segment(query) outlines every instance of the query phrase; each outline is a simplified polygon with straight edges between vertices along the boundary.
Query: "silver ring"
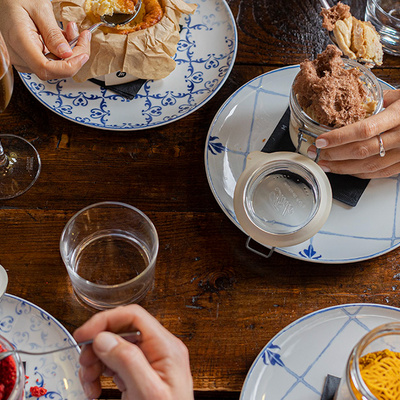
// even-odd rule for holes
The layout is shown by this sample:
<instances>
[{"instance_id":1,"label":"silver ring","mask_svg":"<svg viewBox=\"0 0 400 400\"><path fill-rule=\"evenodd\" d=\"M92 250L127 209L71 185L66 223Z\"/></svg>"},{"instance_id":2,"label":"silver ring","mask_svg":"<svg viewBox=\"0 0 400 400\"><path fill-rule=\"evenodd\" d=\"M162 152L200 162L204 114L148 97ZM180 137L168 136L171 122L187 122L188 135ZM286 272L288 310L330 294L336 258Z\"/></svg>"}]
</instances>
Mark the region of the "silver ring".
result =
<instances>
[{"instance_id":1,"label":"silver ring","mask_svg":"<svg viewBox=\"0 0 400 400\"><path fill-rule=\"evenodd\" d=\"M384 157L386 153L385 149L384 148L383 141L381 137L381 134L378 135L379 145L379 153L380 157Z\"/></svg>"}]
</instances>

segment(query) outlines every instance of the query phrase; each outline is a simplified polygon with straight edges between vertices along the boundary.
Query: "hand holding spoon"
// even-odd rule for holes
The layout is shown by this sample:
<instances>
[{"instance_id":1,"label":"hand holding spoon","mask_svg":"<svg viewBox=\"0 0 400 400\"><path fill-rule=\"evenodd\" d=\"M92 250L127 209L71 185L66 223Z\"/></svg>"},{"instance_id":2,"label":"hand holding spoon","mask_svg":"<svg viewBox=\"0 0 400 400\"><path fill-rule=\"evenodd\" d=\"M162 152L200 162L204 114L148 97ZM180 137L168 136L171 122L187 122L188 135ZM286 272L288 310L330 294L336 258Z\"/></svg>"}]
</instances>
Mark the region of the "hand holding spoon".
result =
<instances>
[{"instance_id":1,"label":"hand holding spoon","mask_svg":"<svg viewBox=\"0 0 400 400\"><path fill-rule=\"evenodd\" d=\"M132 14L115 13L112 15L104 15L100 16L101 21L91 26L87 29L92 33L101 26L115 27L119 25L125 25L131 22L138 14L142 4L142 0L138 0L135 6L134 11ZM59 60L59 57L48 51L45 55L48 59ZM79 35L69 42L71 49L75 46L79 38Z\"/></svg>"},{"instance_id":2,"label":"hand holding spoon","mask_svg":"<svg viewBox=\"0 0 400 400\"><path fill-rule=\"evenodd\" d=\"M14 350L0 352L0 361L4 359L9 356L16 354L22 354L34 356L38 356L50 354L56 352L72 349L78 347L92 343L93 339L78 343L74 345L54 349L46 351L38 352L33 352L17 349L12 349ZM140 331L133 331L135 332L121 333L115 333L118 335L128 340L133 343L137 343L139 341L141 333Z\"/></svg>"}]
</instances>

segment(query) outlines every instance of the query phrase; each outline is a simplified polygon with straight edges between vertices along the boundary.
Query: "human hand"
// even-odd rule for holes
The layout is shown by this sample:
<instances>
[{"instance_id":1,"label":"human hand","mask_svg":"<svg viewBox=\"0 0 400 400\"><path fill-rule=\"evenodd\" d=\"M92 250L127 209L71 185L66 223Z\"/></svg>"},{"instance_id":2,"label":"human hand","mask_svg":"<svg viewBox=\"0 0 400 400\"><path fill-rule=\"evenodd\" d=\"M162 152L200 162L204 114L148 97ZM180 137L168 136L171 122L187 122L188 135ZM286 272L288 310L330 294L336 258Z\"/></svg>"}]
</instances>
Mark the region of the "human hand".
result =
<instances>
[{"instance_id":1,"label":"human hand","mask_svg":"<svg viewBox=\"0 0 400 400\"><path fill-rule=\"evenodd\" d=\"M193 400L193 385L190 370L188 351L183 343L160 324L157 320L141 307L137 305L129 305L124 307L120 307L95 314L91 319L75 331L74 336L78 342L94 338L93 344L83 347L80 357L81 368L79 374L87 398L98 398L101 392L100 378L102 374L114 377L114 381L122 393L122 399L127 400ZM139 342L134 344L110 332L129 332L138 329L141 333L141 338Z\"/></svg>"},{"instance_id":2,"label":"human hand","mask_svg":"<svg viewBox=\"0 0 400 400\"><path fill-rule=\"evenodd\" d=\"M65 33L60 29L54 15L51 1L47 0L0 0L0 29L4 38L10 54L11 62L19 72L33 72L42 80L71 77L76 74L89 57L91 33L87 31L81 32L76 46L72 50L67 42L80 34L75 23L68 24ZM58 56L60 60L49 60L43 54L49 51Z\"/></svg>"},{"instance_id":3,"label":"human hand","mask_svg":"<svg viewBox=\"0 0 400 400\"><path fill-rule=\"evenodd\" d=\"M384 110L375 115L350 125L345 126L320 135L316 141L316 146L310 146L308 152L309 158L315 158L316 152L316 147L322 149L318 163L325 172L331 172L339 174L349 174L361 178L380 178L389 177L400 173L400 90L386 90L384 94ZM384 157L380 157L379 133L386 153Z\"/></svg>"}]
</instances>

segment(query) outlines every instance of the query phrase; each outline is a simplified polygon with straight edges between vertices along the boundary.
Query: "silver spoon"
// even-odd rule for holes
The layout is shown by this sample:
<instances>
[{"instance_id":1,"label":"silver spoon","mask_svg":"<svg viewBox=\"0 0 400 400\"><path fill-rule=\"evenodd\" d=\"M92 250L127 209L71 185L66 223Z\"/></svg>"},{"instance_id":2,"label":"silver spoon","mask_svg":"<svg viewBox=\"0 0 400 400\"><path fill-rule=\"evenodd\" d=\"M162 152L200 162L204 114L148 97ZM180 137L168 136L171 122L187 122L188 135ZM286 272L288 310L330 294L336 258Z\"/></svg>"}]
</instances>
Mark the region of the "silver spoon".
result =
<instances>
[{"instance_id":1,"label":"silver spoon","mask_svg":"<svg viewBox=\"0 0 400 400\"><path fill-rule=\"evenodd\" d=\"M115 27L118 25L125 25L132 21L136 17L140 10L142 4L142 0L138 0L135 6L133 14L126 14L116 13L112 15L104 15L100 16L101 22L94 24L87 29L92 33L101 26ZM59 57L48 51L45 55L48 59L59 60ZM69 42L70 47L73 48L76 44L79 38L79 35Z\"/></svg>"},{"instance_id":2,"label":"silver spoon","mask_svg":"<svg viewBox=\"0 0 400 400\"><path fill-rule=\"evenodd\" d=\"M376 65L374 62L370 61L363 60L361 59L357 59L357 62L367 67L367 68L371 68L375 66ZM339 45L333 32L334 31L328 31L328 36L331 42L335 45L341 50ZM328 9L332 8L331 7L327 1L328 0L320 0L320 5L321 3L322 8ZM344 57L349 57L344 55Z\"/></svg>"},{"instance_id":3,"label":"silver spoon","mask_svg":"<svg viewBox=\"0 0 400 400\"><path fill-rule=\"evenodd\" d=\"M34 356L38 356L50 354L56 352L63 351L89 344L93 343L93 339L78 343L77 344L69 346L50 350L41 352L33 352L17 349L9 350L11 351L0 352L0 361L4 359L9 356L16 354L22 354ZM116 333L118 336L129 339L129 341L133 343L137 343L141 336L141 331L133 331L135 332L121 333Z\"/></svg>"}]
</instances>

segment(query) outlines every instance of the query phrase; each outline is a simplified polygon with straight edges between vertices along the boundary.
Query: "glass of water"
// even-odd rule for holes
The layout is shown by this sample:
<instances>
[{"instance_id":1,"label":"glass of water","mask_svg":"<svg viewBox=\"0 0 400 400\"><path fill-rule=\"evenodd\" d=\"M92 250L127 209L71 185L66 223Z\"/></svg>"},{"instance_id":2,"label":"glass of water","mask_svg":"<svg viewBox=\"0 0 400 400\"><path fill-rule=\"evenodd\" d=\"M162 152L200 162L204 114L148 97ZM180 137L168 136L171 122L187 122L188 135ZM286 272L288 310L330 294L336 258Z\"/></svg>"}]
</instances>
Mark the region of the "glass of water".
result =
<instances>
[{"instance_id":1,"label":"glass of water","mask_svg":"<svg viewBox=\"0 0 400 400\"><path fill-rule=\"evenodd\" d=\"M83 302L97 309L107 309L127 304L140 302L153 286L156 260L159 246L158 236L155 227L149 218L141 211L130 205L117 202L102 202L88 206L74 215L67 223L62 233L60 241L60 252L70 278L74 292Z\"/></svg>"},{"instance_id":2,"label":"glass of water","mask_svg":"<svg viewBox=\"0 0 400 400\"><path fill-rule=\"evenodd\" d=\"M400 56L400 0L367 0L365 16L365 20L372 23L381 37L381 41L384 51L389 54L397 56Z\"/></svg>"}]
</instances>

